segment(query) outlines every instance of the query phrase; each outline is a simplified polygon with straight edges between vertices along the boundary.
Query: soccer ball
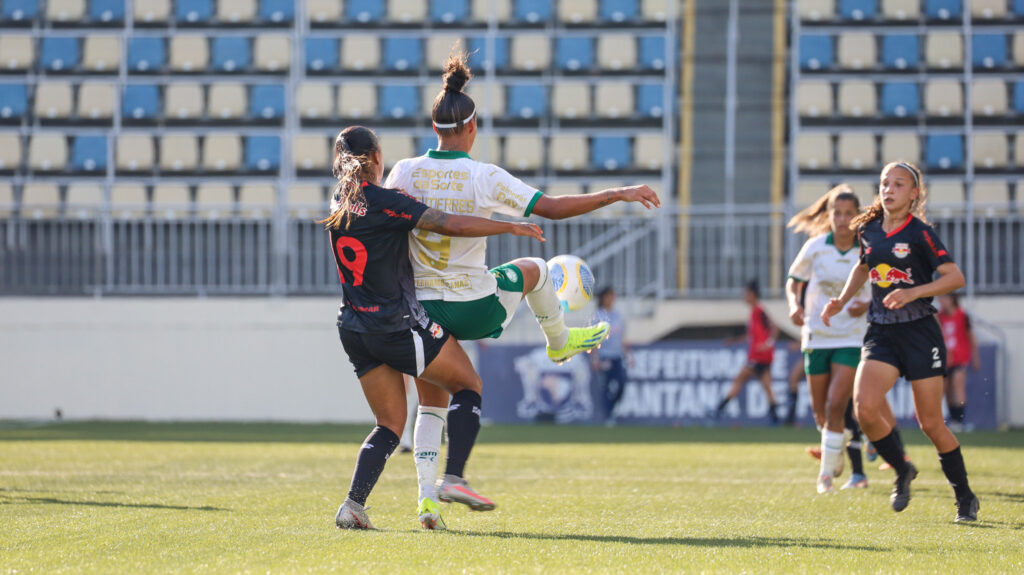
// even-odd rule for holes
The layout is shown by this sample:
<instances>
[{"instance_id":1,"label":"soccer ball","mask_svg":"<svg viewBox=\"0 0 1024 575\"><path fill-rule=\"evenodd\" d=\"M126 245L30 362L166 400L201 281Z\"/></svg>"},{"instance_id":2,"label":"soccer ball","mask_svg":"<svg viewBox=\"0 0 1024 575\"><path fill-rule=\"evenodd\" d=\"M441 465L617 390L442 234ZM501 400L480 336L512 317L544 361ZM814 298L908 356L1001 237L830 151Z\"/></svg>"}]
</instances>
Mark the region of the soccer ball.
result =
<instances>
[{"instance_id":1,"label":"soccer ball","mask_svg":"<svg viewBox=\"0 0 1024 575\"><path fill-rule=\"evenodd\" d=\"M552 282L563 308L567 310L580 310L592 299L595 282L594 276L591 270L584 260L574 255L558 255L547 262Z\"/></svg>"}]
</instances>

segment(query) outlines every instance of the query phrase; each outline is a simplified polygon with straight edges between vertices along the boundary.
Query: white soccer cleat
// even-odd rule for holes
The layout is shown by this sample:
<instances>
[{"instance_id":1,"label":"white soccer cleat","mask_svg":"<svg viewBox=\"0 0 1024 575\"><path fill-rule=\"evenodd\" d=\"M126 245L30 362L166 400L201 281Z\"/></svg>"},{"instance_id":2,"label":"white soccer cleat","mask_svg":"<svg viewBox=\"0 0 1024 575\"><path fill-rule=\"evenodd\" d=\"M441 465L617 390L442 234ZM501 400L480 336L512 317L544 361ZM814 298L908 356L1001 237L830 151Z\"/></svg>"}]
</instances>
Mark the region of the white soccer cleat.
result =
<instances>
[{"instance_id":1,"label":"white soccer cleat","mask_svg":"<svg viewBox=\"0 0 1024 575\"><path fill-rule=\"evenodd\" d=\"M367 515L366 510L363 506L353 501L347 499L340 507L336 515L336 526L343 529L374 529Z\"/></svg>"},{"instance_id":2,"label":"white soccer cleat","mask_svg":"<svg viewBox=\"0 0 1024 575\"><path fill-rule=\"evenodd\" d=\"M492 510L496 507L496 503L481 495L470 488L464 479L453 475L446 475L439 481L438 494L440 501L448 503L455 502L465 504L475 511L487 511Z\"/></svg>"},{"instance_id":3,"label":"white soccer cleat","mask_svg":"<svg viewBox=\"0 0 1024 575\"><path fill-rule=\"evenodd\" d=\"M826 475L820 475L817 481L816 488L818 494L827 494L834 493L833 477Z\"/></svg>"}]
</instances>

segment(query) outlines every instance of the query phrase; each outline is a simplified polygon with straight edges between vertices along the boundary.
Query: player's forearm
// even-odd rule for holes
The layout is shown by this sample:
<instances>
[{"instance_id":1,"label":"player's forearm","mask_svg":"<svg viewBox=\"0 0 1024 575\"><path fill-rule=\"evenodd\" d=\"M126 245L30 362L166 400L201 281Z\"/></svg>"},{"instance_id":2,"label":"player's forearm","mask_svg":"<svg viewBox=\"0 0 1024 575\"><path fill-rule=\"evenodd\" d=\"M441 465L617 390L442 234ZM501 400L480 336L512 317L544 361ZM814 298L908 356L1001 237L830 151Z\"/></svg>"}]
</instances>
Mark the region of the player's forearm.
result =
<instances>
[{"instance_id":1,"label":"player's forearm","mask_svg":"<svg viewBox=\"0 0 1024 575\"><path fill-rule=\"evenodd\" d=\"M614 188L595 193L551 197L545 196L543 208L539 205L534 208L533 213L549 219L558 220L577 216L588 213L619 201L622 197L622 189Z\"/></svg>"},{"instance_id":2,"label":"player's forearm","mask_svg":"<svg viewBox=\"0 0 1024 575\"><path fill-rule=\"evenodd\" d=\"M453 237L481 237L514 232L514 223L487 219L473 216L449 214L433 208L427 210L416 225L417 228Z\"/></svg>"},{"instance_id":3,"label":"player's forearm","mask_svg":"<svg viewBox=\"0 0 1024 575\"><path fill-rule=\"evenodd\" d=\"M934 281L912 288L914 297L921 298L932 297L949 293L961 288L965 285L965 278L957 265L953 264L945 264L939 268L940 277ZM947 265L953 266L943 273L942 268Z\"/></svg>"},{"instance_id":4,"label":"player's forearm","mask_svg":"<svg viewBox=\"0 0 1024 575\"><path fill-rule=\"evenodd\" d=\"M861 288L864 284L868 277L869 272L866 265L860 264L853 268L839 297L840 302L845 306Z\"/></svg>"},{"instance_id":5,"label":"player's forearm","mask_svg":"<svg viewBox=\"0 0 1024 575\"><path fill-rule=\"evenodd\" d=\"M803 288L803 282L800 282L791 277L787 279L786 288L787 301L791 310L799 307L799 302L800 294Z\"/></svg>"}]
</instances>

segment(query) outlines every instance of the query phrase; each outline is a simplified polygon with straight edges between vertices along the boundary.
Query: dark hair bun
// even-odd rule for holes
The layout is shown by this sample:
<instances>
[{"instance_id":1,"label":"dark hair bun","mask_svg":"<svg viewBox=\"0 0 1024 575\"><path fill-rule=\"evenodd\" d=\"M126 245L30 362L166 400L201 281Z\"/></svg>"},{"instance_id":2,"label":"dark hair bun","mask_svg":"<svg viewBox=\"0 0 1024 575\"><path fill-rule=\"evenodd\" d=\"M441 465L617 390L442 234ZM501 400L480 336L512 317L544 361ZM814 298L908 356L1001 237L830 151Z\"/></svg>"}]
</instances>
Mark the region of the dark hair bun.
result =
<instances>
[{"instance_id":1,"label":"dark hair bun","mask_svg":"<svg viewBox=\"0 0 1024 575\"><path fill-rule=\"evenodd\" d=\"M467 62L468 57L464 51L460 50L457 43L444 66L443 71L443 89L447 92L462 92L464 87L473 77Z\"/></svg>"}]
</instances>

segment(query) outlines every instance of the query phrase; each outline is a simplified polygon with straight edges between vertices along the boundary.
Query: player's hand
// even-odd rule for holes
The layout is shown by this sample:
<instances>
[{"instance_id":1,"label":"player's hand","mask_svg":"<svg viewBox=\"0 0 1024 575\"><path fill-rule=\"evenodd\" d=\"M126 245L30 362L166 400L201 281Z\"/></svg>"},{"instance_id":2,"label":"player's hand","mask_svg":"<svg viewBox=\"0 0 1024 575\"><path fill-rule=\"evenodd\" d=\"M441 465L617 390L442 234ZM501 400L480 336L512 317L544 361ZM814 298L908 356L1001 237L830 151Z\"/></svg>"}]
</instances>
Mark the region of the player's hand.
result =
<instances>
[{"instance_id":1,"label":"player's hand","mask_svg":"<svg viewBox=\"0 0 1024 575\"><path fill-rule=\"evenodd\" d=\"M849 304L846 309L848 314L852 317L859 317L864 314L867 310L870 304L870 302L856 301Z\"/></svg>"},{"instance_id":2,"label":"player's hand","mask_svg":"<svg viewBox=\"0 0 1024 575\"><path fill-rule=\"evenodd\" d=\"M828 303L822 311L820 316L826 326L830 327L830 319L842 311L843 305L842 301L837 298L831 298Z\"/></svg>"},{"instance_id":3,"label":"player's hand","mask_svg":"<svg viewBox=\"0 0 1024 575\"><path fill-rule=\"evenodd\" d=\"M883 305L888 309L893 310L901 309L907 304L917 299L917 297L911 289L896 289L886 295L883 301Z\"/></svg>"},{"instance_id":4,"label":"player's hand","mask_svg":"<svg viewBox=\"0 0 1024 575\"><path fill-rule=\"evenodd\" d=\"M621 201L630 202L640 202L648 209L655 207L660 207L660 200L655 192L648 185L636 185L634 186L627 186L619 189L622 193Z\"/></svg>"},{"instance_id":5,"label":"player's hand","mask_svg":"<svg viewBox=\"0 0 1024 575\"><path fill-rule=\"evenodd\" d=\"M513 223L512 235L531 237L541 242L547 242L543 234L543 230L537 225L530 223Z\"/></svg>"},{"instance_id":6,"label":"player's hand","mask_svg":"<svg viewBox=\"0 0 1024 575\"><path fill-rule=\"evenodd\" d=\"M805 321L805 311L802 306L795 306L790 308L790 318L795 326L803 326Z\"/></svg>"}]
</instances>

